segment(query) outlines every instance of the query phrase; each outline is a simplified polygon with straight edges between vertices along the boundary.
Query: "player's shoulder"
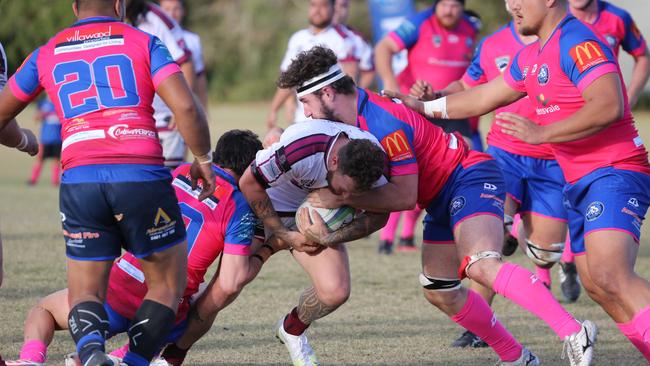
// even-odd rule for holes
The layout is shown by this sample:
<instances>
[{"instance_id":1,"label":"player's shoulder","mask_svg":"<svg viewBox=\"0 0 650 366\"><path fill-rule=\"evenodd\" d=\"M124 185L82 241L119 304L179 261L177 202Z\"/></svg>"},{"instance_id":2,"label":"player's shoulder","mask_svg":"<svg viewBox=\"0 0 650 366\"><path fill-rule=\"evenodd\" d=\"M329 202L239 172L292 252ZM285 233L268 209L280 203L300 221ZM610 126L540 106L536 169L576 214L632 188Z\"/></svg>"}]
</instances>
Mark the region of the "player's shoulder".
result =
<instances>
[{"instance_id":1,"label":"player's shoulder","mask_svg":"<svg viewBox=\"0 0 650 366\"><path fill-rule=\"evenodd\" d=\"M282 142L289 142L308 136L317 134L334 135L341 130L343 123L320 119L314 119L292 124L283 133L280 140Z\"/></svg>"},{"instance_id":2,"label":"player's shoulder","mask_svg":"<svg viewBox=\"0 0 650 366\"><path fill-rule=\"evenodd\" d=\"M600 12L606 12L611 14L623 21L627 22L632 19L630 13L626 10L622 8L612 4L606 1L599 1L599 8Z\"/></svg>"},{"instance_id":3,"label":"player's shoulder","mask_svg":"<svg viewBox=\"0 0 650 366\"><path fill-rule=\"evenodd\" d=\"M593 28L579 20L570 14L564 19L560 25L559 45L561 53L566 50L580 44L590 41L594 41L602 45L607 48L609 48L605 43L604 45L603 40Z\"/></svg>"},{"instance_id":4,"label":"player's shoulder","mask_svg":"<svg viewBox=\"0 0 650 366\"><path fill-rule=\"evenodd\" d=\"M151 2L147 2L147 12L145 17L149 21L154 22L158 25L163 25L167 28L171 30L176 28L181 29L177 22L169 16L157 5Z\"/></svg>"},{"instance_id":5,"label":"player's shoulder","mask_svg":"<svg viewBox=\"0 0 650 366\"><path fill-rule=\"evenodd\" d=\"M432 6L418 12L407 18L408 20L417 25L421 24L422 23L428 19L434 16L435 12L435 8L436 7Z\"/></svg>"}]
</instances>

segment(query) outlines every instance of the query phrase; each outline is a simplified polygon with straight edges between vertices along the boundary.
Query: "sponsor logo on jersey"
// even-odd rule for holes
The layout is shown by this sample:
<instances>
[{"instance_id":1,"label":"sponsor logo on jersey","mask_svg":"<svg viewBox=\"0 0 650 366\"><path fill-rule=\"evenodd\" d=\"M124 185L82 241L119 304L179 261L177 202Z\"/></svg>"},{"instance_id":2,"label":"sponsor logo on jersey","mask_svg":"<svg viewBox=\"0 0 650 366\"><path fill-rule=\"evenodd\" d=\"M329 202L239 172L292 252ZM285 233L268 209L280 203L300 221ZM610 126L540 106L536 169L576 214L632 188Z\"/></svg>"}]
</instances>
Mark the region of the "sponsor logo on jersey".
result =
<instances>
[{"instance_id":1,"label":"sponsor logo on jersey","mask_svg":"<svg viewBox=\"0 0 650 366\"><path fill-rule=\"evenodd\" d=\"M529 66L525 66L523 70L522 77L523 80L525 80L528 74L529 70Z\"/></svg>"},{"instance_id":2,"label":"sponsor logo on jersey","mask_svg":"<svg viewBox=\"0 0 650 366\"><path fill-rule=\"evenodd\" d=\"M547 107L541 108L536 108L536 113L539 117L541 115L545 115L557 112L561 110L561 109L559 106L559 105L554 104Z\"/></svg>"},{"instance_id":3,"label":"sponsor logo on jersey","mask_svg":"<svg viewBox=\"0 0 650 366\"><path fill-rule=\"evenodd\" d=\"M590 40L582 43L572 48L569 52L580 72L581 73L594 66L607 61L607 58L598 42Z\"/></svg>"},{"instance_id":4,"label":"sponsor logo on jersey","mask_svg":"<svg viewBox=\"0 0 650 366\"><path fill-rule=\"evenodd\" d=\"M503 73L508 66L510 61L510 56L506 55L505 56L501 56L496 58L495 61L496 66L498 70L502 73Z\"/></svg>"},{"instance_id":5,"label":"sponsor logo on jersey","mask_svg":"<svg viewBox=\"0 0 650 366\"><path fill-rule=\"evenodd\" d=\"M72 52L76 52L103 47L110 46L124 45L124 38L121 29L114 31L112 26L102 26L100 27L95 27L79 29L75 29L73 33L65 32L57 38L57 43L54 50L55 55Z\"/></svg>"},{"instance_id":6,"label":"sponsor logo on jersey","mask_svg":"<svg viewBox=\"0 0 650 366\"><path fill-rule=\"evenodd\" d=\"M451 216L454 216L464 208L466 204L466 200L463 196L459 196L454 198L451 202L449 206L449 211Z\"/></svg>"},{"instance_id":7,"label":"sponsor logo on jersey","mask_svg":"<svg viewBox=\"0 0 650 366\"><path fill-rule=\"evenodd\" d=\"M585 214L587 221L593 221L600 217L604 211L605 207L603 203L598 201L593 201L588 207Z\"/></svg>"},{"instance_id":8,"label":"sponsor logo on jersey","mask_svg":"<svg viewBox=\"0 0 650 366\"><path fill-rule=\"evenodd\" d=\"M539 103L546 107L549 101L544 95L545 94L538 94L536 98Z\"/></svg>"},{"instance_id":9,"label":"sponsor logo on jersey","mask_svg":"<svg viewBox=\"0 0 650 366\"><path fill-rule=\"evenodd\" d=\"M617 41L616 37L615 37L612 35L607 34L605 37L607 41L609 46L613 49L616 47Z\"/></svg>"},{"instance_id":10,"label":"sponsor logo on jersey","mask_svg":"<svg viewBox=\"0 0 650 366\"><path fill-rule=\"evenodd\" d=\"M492 191L496 191L497 190L497 186L491 183L484 183L483 186L484 190Z\"/></svg>"},{"instance_id":11,"label":"sponsor logo on jersey","mask_svg":"<svg viewBox=\"0 0 650 366\"><path fill-rule=\"evenodd\" d=\"M547 64L543 64L540 68L538 73L537 78L539 85L543 86L547 84L550 78L550 76L549 69Z\"/></svg>"},{"instance_id":12,"label":"sponsor logo on jersey","mask_svg":"<svg viewBox=\"0 0 650 366\"><path fill-rule=\"evenodd\" d=\"M442 43L442 39L440 35L433 35L432 38L432 42L433 44L436 48L440 47Z\"/></svg>"},{"instance_id":13,"label":"sponsor logo on jersey","mask_svg":"<svg viewBox=\"0 0 650 366\"><path fill-rule=\"evenodd\" d=\"M408 140L403 130L398 130L385 137L381 140L381 144L384 149L388 155L389 159L394 162L406 160L410 159L414 157L413 153L408 142Z\"/></svg>"},{"instance_id":14,"label":"sponsor logo on jersey","mask_svg":"<svg viewBox=\"0 0 650 366\"><path fill-rule=\"evenodd\" d=\"M454 34L450 34L448 37L448 42L454 44L454 43L458 43L460 40L458 36Z\"/></svg>"},{"instance_id":15,"label":"sponsor logo on jersey","mask_svg":"<svg viewBox=\"0 0 650 366\"><path fill-rule=\"evenodd\" d=\"M129 128L129 125L125 124L119 124L110 127L107 132L109 136L115 139L121 140L125 139L148 138L157 138L157 133L151 130L140 128Z\"/></svg>"},{"instance_id":16,"label":"sponsor logo on jersey","mask_svg":"<svg viewBox=\"0 0 650 366\"><path fill-rule=\"evenodd\" d=\"M637 208L639 207L639 203L637 198L633 197L631 197L628 201L627 203L632 206Z\"/></svg>"}]
</instances>

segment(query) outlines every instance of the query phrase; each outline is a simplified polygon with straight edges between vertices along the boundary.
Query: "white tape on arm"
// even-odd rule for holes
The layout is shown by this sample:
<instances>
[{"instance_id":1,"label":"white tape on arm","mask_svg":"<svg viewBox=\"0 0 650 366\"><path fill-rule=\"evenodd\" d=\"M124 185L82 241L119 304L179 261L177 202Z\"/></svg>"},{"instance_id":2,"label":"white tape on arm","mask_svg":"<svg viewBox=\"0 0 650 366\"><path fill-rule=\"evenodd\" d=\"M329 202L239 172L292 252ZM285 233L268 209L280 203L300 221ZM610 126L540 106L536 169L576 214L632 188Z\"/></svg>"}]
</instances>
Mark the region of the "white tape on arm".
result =
<instances>
[{"instance_id":1,"label":"white tape on arm","mask_svg":"<svg viewBox=\"0 0 650 366\"><path fill-rule=\"evenodd\" d=\"M447 107L446 96L438 99L431 101L424 102L424 111L427 116L433 118L445 119L449 119L447 112Z\"/></svg>"}]
</instances>

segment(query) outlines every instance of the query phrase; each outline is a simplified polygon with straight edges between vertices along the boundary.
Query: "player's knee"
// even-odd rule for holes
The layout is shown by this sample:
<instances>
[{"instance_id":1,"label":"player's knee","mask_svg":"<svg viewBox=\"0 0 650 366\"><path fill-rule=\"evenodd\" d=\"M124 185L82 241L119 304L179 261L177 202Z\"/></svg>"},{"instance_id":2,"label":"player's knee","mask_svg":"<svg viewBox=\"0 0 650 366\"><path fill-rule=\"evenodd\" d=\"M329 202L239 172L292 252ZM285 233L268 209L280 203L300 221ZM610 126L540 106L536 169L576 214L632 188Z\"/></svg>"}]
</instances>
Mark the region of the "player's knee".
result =
<instances>
[{"instance_id":1,"label":"player's knee","mask_svg":"<svg viewBox=\"0 0 650 366\"><path fill-rule=\"evenodd\" d=\"M445 309L449 308L449 309L453 308L456 303L461 300L461 282L459 279L437 278L426 275L422 272L419 277L420 282L423 287L424 296L430 303L446 312Z\"/></svg>"},{"instance_id":2,"label":"player's knee","mask_svg":"<svg viewBox=\"0 0 650 366\"><path fill-rule=\"evenodd\" d=\"M502 257L501 253L496 251L482 251L470 256L466 256L462 261L457 273L461 279L468 277L484 285L488 282L489 273L495 269L495 263L501 261Z\"/></svg>"},{"instance_id":3,"label":"player's knee","mask_svg":"<svg viewBox=\"0 0 650 366\"><path fill-rule=\"evenodd\" d=\"M317 293L319 298L321 302L330 307L337 307L341 305L347 301L350 295L351 290L349 284L341 284L337 286L333 285L319 288Z\"/></svg>"},{"instance_id":4,"label":"player's knee","mask_svg":"<svg viewBox=\"0 0 650 366\"><path fill-rule=\"evenodd\" d=\"M590 271L592 281L594 285L598 287L598 290L593 292L604 292L604 296L600 297L609 297L618 298L623 293L627 280L621 274L614 270L604 269L597 271Z\"/></svg>"},{"instance_id":5,"label":"player's knee","mask_svg":"<svg viewBox=\"0 0 650 366\"><path fill-rule=\"evenodd\" d=\"M526 238L525 242L526 248L526 255L538 266L544 268L550 268L561 259L565 244L564 242L554 243L545 248L532 242L530 239Z\"/></svg>"}]
</instances>

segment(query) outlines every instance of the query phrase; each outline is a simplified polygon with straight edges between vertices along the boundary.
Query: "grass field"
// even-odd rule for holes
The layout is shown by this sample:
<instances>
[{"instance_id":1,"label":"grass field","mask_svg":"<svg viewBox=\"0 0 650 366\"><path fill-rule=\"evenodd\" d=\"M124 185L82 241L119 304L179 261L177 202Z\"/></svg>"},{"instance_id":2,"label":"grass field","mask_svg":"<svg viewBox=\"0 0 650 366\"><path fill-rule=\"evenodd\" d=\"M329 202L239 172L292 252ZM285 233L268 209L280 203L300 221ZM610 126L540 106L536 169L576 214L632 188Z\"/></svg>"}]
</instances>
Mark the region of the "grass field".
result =
<instances>
[{"instance_id":1,"label":"grass field","mask_svg":"<svg viewBox=\"0 0 650 366\"><path fill-rule=\"evenodd\" d=\"M349 244L353 285L351 299L336 312L313 325L308 334L321 362L326 365L485 365L496 363L497 356L490 350L456 350L448 346L461 329L425 301L417 279L420 268L419 253L396 254L390 257L376 255L377 236ZM0 292L0 354L9 359L17 357L22 340L22 325L27 311L40 297L65 287L65 258L58 211L57 189L49 185L49 167L44 169L40 184L32 188L25 185L33 161L23 154L4 148L0 152L0 201L0 223L4 244L5 280ZM288 253L279 253L268 262L258 278L245 289L238 300L220 314L211 332L194 347L187 360L187 365L260 365L289 363L287 351L274 337L274 323L294 306L301 291L307 283L306 276ZM494 307L499 318L521 341L540 356L544 365L568 365L568 360L560 360L562 344L545 324L501 298L496 298ZM567 305L568 310L580 318L588 318L599 324L600 332L595 365L643 365L645 361L619 332L603 311L583 295L576 304ZM217 105L211 112L213 142L222 131L234 128L248 128L261 132L266 111L266 104ZM74 350L67 331L56 336L49 353L50 365L62 364L63 355ZM647 229L636 269L646 278L650 278L650 242ZM637 114L637 123L646 141L650 141L650 113ZM28 110L19 118L23 126L36 128ZM513 260L531 267L522 254L516 254ZM123 336L109 343L114 346L127 339ZM558 286L553 284L554 293L559 296Z\"/></svg>"}]
</instances>

